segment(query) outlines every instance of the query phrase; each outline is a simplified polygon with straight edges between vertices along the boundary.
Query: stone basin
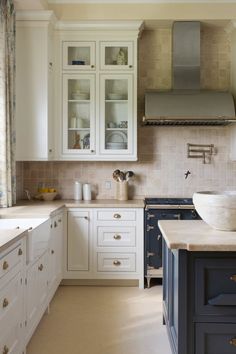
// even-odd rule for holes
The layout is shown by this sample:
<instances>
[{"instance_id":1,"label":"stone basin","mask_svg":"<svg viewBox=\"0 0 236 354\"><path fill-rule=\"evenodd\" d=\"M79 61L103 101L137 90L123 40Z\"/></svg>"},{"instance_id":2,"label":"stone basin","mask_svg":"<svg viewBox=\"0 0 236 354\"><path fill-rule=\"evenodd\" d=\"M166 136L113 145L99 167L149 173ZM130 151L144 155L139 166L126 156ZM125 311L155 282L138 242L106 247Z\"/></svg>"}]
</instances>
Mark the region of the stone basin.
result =
<instances>
[{"instance_id":1,"label":"stone basin","mask_svg":"<svg viewBox=\"0 0 236 354\"><path fill-rule=\"evenodd\" d=\"M193 202L197 212L203 220L213 228L218 230L227 231L236 231L236 191L203 191L194 193L193 198Z\"/></svg>"}]
</instances>

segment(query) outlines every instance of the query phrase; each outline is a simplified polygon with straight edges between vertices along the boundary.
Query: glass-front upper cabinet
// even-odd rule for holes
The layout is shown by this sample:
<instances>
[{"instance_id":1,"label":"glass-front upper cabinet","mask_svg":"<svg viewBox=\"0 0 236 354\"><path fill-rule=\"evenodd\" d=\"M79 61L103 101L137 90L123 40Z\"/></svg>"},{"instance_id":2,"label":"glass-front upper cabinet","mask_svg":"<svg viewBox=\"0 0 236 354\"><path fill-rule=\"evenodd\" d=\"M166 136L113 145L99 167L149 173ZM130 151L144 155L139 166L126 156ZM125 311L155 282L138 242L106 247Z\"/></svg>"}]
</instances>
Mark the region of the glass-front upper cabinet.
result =
<instances>
[{"instance_id":1,"label":"glass-front upper cabinet","mask_svg":"<svg viewBox=\"0 0 236 354\"><path fill-rule=\"evenodd\" d=\"M132 134L133 130L133 96L132 91L133 79L132 75L113 74L101 75L100 90L101 99L100 106L100 117L101 121L100 130L100 152L103 154L131 154L133 149L133 138Z\"/></svg>"},{"instance_id":2,"label":"glass-front upper cabinet","mask_svg":"<svg viewBox=\"0 0 236 354\"><path fill-rule=\"evenodd\" d=\"M64 42L63 43L63 69L66 70L95 70L95 42L88 42L78 41L70 42L66 41Z\"/></svg>"},{"instance_id":3,"label":"glass-front upper cabinet","mask_svg":"<svg viewBox=\"0 0 236 354\"><path fill-rule=\"evenodd\" d=\"M132 71L133 69L134 64L133 51L133 42L127 42L123 41L121 42L115 41L109 42L105 41L107 42L100 42L100 69L103 70L127 70Z\"/></svg>"},{"instance_id":4,"label":"glass-front upper cabinet","mask_svg":"<svg viewBox=\"0 0 236 354\"><path fill-rule=\"evenodd\" d=\"M77 154L93 154L95 151L95 75L77 74L64 74L63 77L63 153Z\"/></svg>"}]
</instances>

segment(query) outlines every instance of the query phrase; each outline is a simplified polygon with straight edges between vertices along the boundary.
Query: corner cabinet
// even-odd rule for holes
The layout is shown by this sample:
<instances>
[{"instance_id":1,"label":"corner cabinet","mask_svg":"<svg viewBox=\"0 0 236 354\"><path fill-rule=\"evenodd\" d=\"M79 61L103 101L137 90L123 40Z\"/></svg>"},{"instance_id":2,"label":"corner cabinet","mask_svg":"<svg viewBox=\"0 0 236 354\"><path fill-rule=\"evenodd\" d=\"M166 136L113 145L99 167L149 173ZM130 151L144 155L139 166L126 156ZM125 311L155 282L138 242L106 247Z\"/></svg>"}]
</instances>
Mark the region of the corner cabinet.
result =
<instances>
[{"instance_id":1,"label":"corner cabinet","mask_svg":"<svg viewBox=\"0 0 236 354\"><path fill-rule=\"evenodd\" d=\"M110 22L102 21L96 23L78 22L71 24L60 22L56 23L56 53L55 57L56 63L56 81L55 121L54 125L57 129L56 136L56 160L77 160L114 161L137 160L137 41L142 22L138 21ZM56 103L62 101L62 106Z\"/></svg>"}]
</instances>

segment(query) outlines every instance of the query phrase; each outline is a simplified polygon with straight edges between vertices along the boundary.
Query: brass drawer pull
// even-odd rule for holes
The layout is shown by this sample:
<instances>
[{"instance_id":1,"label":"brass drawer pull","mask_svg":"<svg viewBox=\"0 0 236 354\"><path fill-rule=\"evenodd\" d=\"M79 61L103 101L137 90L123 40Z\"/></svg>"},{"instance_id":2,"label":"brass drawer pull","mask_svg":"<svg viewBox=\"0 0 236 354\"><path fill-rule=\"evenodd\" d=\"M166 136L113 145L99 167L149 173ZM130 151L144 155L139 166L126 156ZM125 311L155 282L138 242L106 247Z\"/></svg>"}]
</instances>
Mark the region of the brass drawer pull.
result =
<instances>
[{"instance_id":1,"label":"brass drawer pull","mask_svg":"<svg viewBox=\"0 0 236 354\"><path fill-rule=\"evenodd\" d=\"M54 227L56 228L58 226L56 221L54 221Z\"/></svg>"},{"instance_id":2,"label":"brass drawer pull","mask_svg":"<svg viewBox=\"0 0 236 354\"><path fill-rule=\"evenodd\" d=\"M23 252L21 248L19 248L18 253L19 256L23 254Z\"/></svg>"},{"instance_id":3,"label":"brass drawer pull","mask_svg":"<svg viewBox=\"0 0 236 354\"><path fill-rule=\"evenodd\" d=\"M234 281L235 283L236 281L236 275L232 275L230 278L230 280Z\"/></svg>"},{"instance_id":4,"label":"brass drawer pull","mask_svg":"<svg viewBox=\"0 0 236 354\"><path fill-rule=\"evenodd\" d=\"M39 271L42 271L43 269L43 264L41 264L38 268Z\"/></svg>"},{"instance_id":5,"label":"brass drawer pull","mask_svg":"<svg viewBox=\"0 0 236 354\"><path fill-rule=\"evenodd\" d=\"M117 213L116 213L112 216L116 219L120 219L121 217L121 215Z\"/></svg>"},{"instance_id":6,"label":"brass drawer pull","mask_svg":"<svg viewBox=\"0 0 236 354\"><path fill-rule=\"evenodd\" d=\"M4 261L3 266L3 270L4 270L8 269L9 265L7 261Z\"/></svg>"},{"instance_id":7,"label":"brass drawer pull","mask_svg":"<svg viewBox=\"0 0 236 354\"><path fill-rule=\"evenodd\" d=\"M2 354L7 354L9 351L9 349L5 344L3 350Z\"/></svg>"},{"instance_id":8,"label":"brass drawer pull","mask_svg":"<svg viewBox=\"0 0 236 354\"><path fill-rule=\"evenodd\" d=\"M229 343L232 345L236 347L236 338L234 338L230 340Z\"/></svg>"},{"instance_id":9,"label":"brass drawer pull","mask_svg":"<svg viewBox=\"0 0 236 354\"><path fill-rule=\"evenodd\" d=\"M58 219L59 224L61 222L63 221L60 219Z\"/></svg>"},{"instance_id":10,"label":"brass drawer pull","mask_svg":"<svg viewBox=\"0 0 236 354\"><path fill-rule=\"evenodd\" d=\"M3 301L2 307L5 308L9 305L9 302L5 297Z\"/></svg>"},{"instance_id":11,"label":"brass drawer pull","mask_svg":"<svg viewBox=\"0 0 236 354\"><path fill-rule=\"evenodd\" d=\"M53 250L51 250L51 254L54 254L56 252Z\"/></svg>"},{"instance_id":12,"label":"brass drawer pull","mask_svg":"<svg viewBox=\"0 0 236 354\"><path fill-rule=\"evenodd\" d=\"M117 260L115 260L114 262L113 260L113 265L118 266L122 265L121 264L121 262Z\"/></svg>"},{"instance_id":13,"label":"brass drawer pull","mask_svg":"<svg viewBox=\"0 0 236 354\"><path fill-rule=\"evenodd\" d=\"M117 234L116 234L112 237L116 240L120 240L122 238L121 235Z\"/></svg>"},{"instance_id":14,"label":"brass drawer pull","mask_svg":"<svg viewBox=\"0 0 236 354\"><path fill-rule=\"evenodd\" d=\"M29 227L31 228L28 228L28 232L29 231L33 230L33 227Z\"/></svg>"}]
</instances>

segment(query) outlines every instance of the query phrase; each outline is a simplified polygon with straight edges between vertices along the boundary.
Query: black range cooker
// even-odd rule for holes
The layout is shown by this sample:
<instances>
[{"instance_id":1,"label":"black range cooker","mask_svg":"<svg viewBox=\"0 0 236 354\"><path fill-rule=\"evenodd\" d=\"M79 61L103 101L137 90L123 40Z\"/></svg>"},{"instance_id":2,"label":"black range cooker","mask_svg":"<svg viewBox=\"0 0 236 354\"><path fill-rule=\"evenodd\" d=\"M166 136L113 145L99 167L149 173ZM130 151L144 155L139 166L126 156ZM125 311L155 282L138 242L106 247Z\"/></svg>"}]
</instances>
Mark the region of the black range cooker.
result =
<instances>
[{"instance_id":1,"label":"black range cooker","mask_svg":"<svg viewBox=\"0 0 236 354\"><path fill-rule=\"evenodd\" d=\"M145 276L147 280L147 287L150 287L150 282L151 278L162 278L162 235L158 226L158 220L195 220L200 218L195 209L191 198L145 198L145 213L144 228L145 226L144 235L144 258Z\"/></svg>"}]
</instances>

